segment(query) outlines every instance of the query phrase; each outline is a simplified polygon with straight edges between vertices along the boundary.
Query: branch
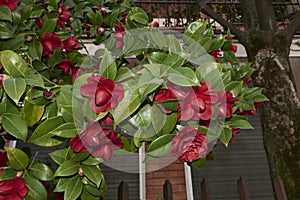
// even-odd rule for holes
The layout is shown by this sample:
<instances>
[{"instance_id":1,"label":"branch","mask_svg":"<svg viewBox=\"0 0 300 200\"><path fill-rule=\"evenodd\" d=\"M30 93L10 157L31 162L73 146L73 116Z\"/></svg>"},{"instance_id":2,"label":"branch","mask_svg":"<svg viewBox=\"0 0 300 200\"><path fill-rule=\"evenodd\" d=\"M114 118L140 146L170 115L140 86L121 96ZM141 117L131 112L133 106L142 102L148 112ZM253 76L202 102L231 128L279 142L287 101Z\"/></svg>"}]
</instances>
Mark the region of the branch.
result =
<instances>
[{"instance_id":1,"label":"branch","mask_svg":"<svg viewBox=\"0 0 300 200\"><path fill-rule=\"evenodd\" d=\"M247 43L246 37L247 35L245 32L241 31L235 27L232 23L229 22L224 19L210 8L205 1L201 0L198 0L198 5L200 9L200 11L207 15L211 17L224 27L230 29L231 33L232 33L236 36L239 41L245 45L245 43Z\"/></svg>"},{"instance_id":2,"label":"branch","mask_svg":"<svg viewBox=\"0 0 300 200\"><path fill-rule=\"evenodd\" d=\"M293 37L300 28L300 12L299 12L293 17L295 18L291 21L286 29L281 31L280 34L284 36L286 36L288 42L287 46L288 44L288 48L289 46L293 38Z\"/></svg>"}]
</instances>

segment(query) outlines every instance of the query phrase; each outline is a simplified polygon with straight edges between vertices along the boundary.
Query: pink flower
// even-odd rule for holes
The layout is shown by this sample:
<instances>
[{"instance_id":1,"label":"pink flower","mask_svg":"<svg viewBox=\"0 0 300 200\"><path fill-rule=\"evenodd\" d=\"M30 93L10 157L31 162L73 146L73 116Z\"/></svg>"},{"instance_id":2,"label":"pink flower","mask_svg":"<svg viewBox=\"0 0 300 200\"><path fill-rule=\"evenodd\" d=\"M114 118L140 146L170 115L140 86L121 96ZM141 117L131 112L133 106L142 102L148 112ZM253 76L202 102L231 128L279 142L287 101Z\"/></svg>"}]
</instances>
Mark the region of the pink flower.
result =
<instances>
[{"instance_id":1,"label":"pink flower","mask_svg":"<svg viewBox=\"0 0 300 200\"><path fill-rule=\"evenodd\" d=\"M69 52L80 47L80 44L77 38L73 38L71 35L68 39L62 42L62 47L68 52Z\"/></svg>"},{"instance_id":2,"label":"pink flower","mask_svg":"<svg viewBox=\"0 0 300 200\"><path fill-rule=\"evenodd\" d=\"M9 200L7 199L16 200L21 200L26 196L28 192L28 188L27 187L24 179L20 177L16 177L15 179L9 180L0 181L0 200Z\"/></svg>"},{"instance_id":3,"label":"pink flower","mask_svg":"<svg viewBox=\"0 0 300 200\"><path fill-rule=\"evenodd\" d=\"M121 100L123 99L124 95L124 91L123 86L118 84L111 80L99 75L93 75L87 79L87 83L81 86L80 91L80 93L84 96L89 98L90 100L90 109L96 113L105 112L116 107Z\"/></svg>"},{"instance_id":4,"label":"pink flower","mask_svg":"<svg viewBox=\"0 0 300 200\"><path fill-rule=\"evenodd\" d=\"M233 97L231 92L227 91L220 91L218 94L218 102L219 114L220 116L228 118L232 116L233 110L233 105L235 101L235 99Z\"/></svg>"},{"instance_id":5,"label":"pink flower","mask_svg":"<svg viewBox=\"0 0 300 200\"><path fill-rule=\"evenodd\" d=\"M43 38L40 39L41 44L42 42L43 50L43 56L50 56L50 58L54 50L60 47L61 47L61 41L58 35L54 33L45 33L43 37Z\"/></svg>"},{"instance_id":6,"label":"pink flower","mask_svg":"<svg viewBox=\"0 0 300 200\"><path fill-rule=\"evenodd\" d=\"M74 83L78 77L82 75L83 73L88 71L88 69L86 68L72 67L71 69L72 79L72 83Z\"/></svg>"},{"instance_id":7,"label":"pink flower","mask_svg":"<svg viewBox=\"0 0 300 200\"><path fill-rule=\"evenodd\" d=\"M65 6L64 3L65 2L61 2L59 5L59 13L57 22L57 26L58 28L62 28L64 27L64 23L69 21L72 16L71 13L70 13L66 11L69 9L69 6Z\"/></svg>"},{"instance_id":8,"label":"pink flower","mask_svg":"<svg viewBox=\"0 0 300 200\"><path fill-rule=\"evenodd\" d=\"M63 70L61 71L65 74L69 74L71 69L75 66L75 63L72 62L68 60L65 60L61 61L58 65L57 63L56 67Z\"/></svg>"},{"instance_id":9,"label":"pink flower","mask_svg":"<svg viewBox=\"0 0 300 200\"><path fill-rule=\"evenodd\" d=\"M123 38L125 34L125 30L122 24L120 22L119 24L115 24L114 27L116 32L114 33L114 37L116 40L116 48L122 49L124 44Z\"/></svg>"},{"instance_id":10,"label":"pink flower","mask_svg":"<svg viewBox=\"0 0 300 200\"><path fill-rule=\"evenodd\" d=\"M86 152L88 151L84 145L83 144L81 140L79 135L76 135L75 137L70 140L70 147L73 151L77 153L82 152Z\"/></svg>"},{"instance_id":11,"label":"pink flower","mask_svg":"<svg viewBox=\"0 0 300 200\"><path fill-rule=\"evenodd\" d=\"M212 90L210 87L209 83L203 82L201 82L201 86L196 86L192 87L193 91L189 92L189 93L178 106L178 111L179 119L186 121L191 119L194 120L210 120L214 113L213 106L217 101L218 97L216 91Z\"/></svg>"},{"instance_id":12,"label":"pink flower","mask_svg":"<svg viewBox=\"0 0 300 200\"><path fill-rule=\"evenodd\" d=\"M84 145L91 153L93 157L99 158L103 158L104 160L108 160L112 158L114 149L119 149L123 147L123 143L120 136L119 138L116 134L116 133L108 129L104 128L103 129L97 121L92 121L87 124L86 130L85 128L80 134L81 140Z\"/></svg>"},{"instance_id":13,"label":"pink flower","mask_svg":"<svg viewBox=\"0 0 300 200\"><path fill-rule=\"evenodd\" d=\"M12 11L16 10L18 2L20 1L18 0L0 0L0 7L2 6L6 6Z\"/></svg>"},{"instance_id":14,"label":"pink flower","mask_svg":"<svg viewBox=\"0 0 300 200\"><path fill-rule=\"evenodd\" d=\"M113 117L109 112L105 117L100 120L100 124L103 125L104 125L108 126L113 125L114 121Z\"/></svg>"},{"instance_id":15,"label":"pink flower","mask_svg":"<svg viewBox=\"0 0 300 200\"><path fill-rule=\"evenodd\" d=\"M206 155L208 147L208 140L206 135L202 133L201 134L198 130L188 126L186 126L173 138L172 143L172 155L178 157L181 162L192 162L199 159L204 156Z\"/></svg>"},{"instance_id":16,"label":"pink flower","mask_svg":"<svg viewBox=\"0 0 300 200\"><path fill-rule=\"evenodd\" d=\"M237 112L237 114L244 116L251 115L249 116L256 115L257 109L259 107L263 105L263 102L254 102L254 105L255 109L253 110L245 110L241 112L239 109Z\"/></svg>"}]
</instances>

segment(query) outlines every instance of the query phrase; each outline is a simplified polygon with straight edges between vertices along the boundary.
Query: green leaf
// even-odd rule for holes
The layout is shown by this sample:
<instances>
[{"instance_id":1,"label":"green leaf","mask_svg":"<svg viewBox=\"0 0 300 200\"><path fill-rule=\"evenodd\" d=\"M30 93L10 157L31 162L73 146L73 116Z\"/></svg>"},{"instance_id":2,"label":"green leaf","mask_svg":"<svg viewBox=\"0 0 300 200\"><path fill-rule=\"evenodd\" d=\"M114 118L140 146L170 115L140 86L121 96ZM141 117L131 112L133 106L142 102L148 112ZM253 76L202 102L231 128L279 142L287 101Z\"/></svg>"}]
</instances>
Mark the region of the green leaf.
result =
<instances>
[{"instance_id":1,"label":"green leaf","mask_svg":"<svg viewBox=\"0 0 300 200\"><path fill-rule=\"evenodd\" d=\"M0 181L13 179L14 178L16 177L16 171L11 168L3 168L3 169L2 173L0 177Z\"/></svg>"},{"instance_id":2,"label":"green leaf","mask_svg":"<svg viewBox=\"0 0 300 200\"><path fill-rule=\"evenodd\" d=\"M24 200L38 200L36 199L42 200L46 200L47 198L47 193L45 188L40 181L34 178L27 173L28 174L25 174L23 178L25 179L26 185L28 187L29 191L27 195L26 195Z\"/></svg>"},{"instance_id":3,"label":"green leaf","mask_svg":"<svg viewBox=\"0 0 300 200\"><path fill-rule=\"evenodd\" d=\"M68 160L66 161L59 166L54 175L55 176L70 176L75 174L78 173L79 168L79 164L76 162L72 160Z\"/></svg>"},{"instance_id":4,"label":"green leaf","mask_svg":"<svg viewBox=\"0 0 300 200\"><path fill-rule=\"evenodd\" d=\"M69 123L74 122L73 116L73 112L72 109L73 109L72 105L62 105L61 112L63 119L64 117L65 122Z\"/></svg>"},{"instance_id":5,"label":"green leaf","mask_svg":"<svg viewBox=\"0 0 300 200\"><path fill-rule=\"evenodd\" d=\"M198 86L200 85L195 73L194 72L192 69L185 67L179 67L181 68L176 68L169 71L167 79L173 83L177 85L184 86Z\"/></svg>"},{"instance_id":6,"label":"green leaf","mask_svg":"<svg viewBox=\"0 0 300 200\"><path fill-rule=\"evenodd\" d=\"M232 138L232 133L231 129L227 128L226 128L222 129L222 130L221 134L219 138L220 142L221 142L227 147L231 138Z\"/></svg>"},{"instance_id":7,"label":"green leaf","mask_svg":"<svg viewBox=\"0 0 300 200\"><path fill-rule=\"evenodd\" d=\"M1 51L0 62L3 66L6 72L10 75L16 78L20 77L24 77L23 78L27 75L27 72L29 68L27 64L20 55L14 52L9 50L4 50L6 51Z\"/></svg>"},{"instance_id":8,"label":"green leaf","mask_svg":"<svg viewBox=\"0 0 300 200\"><path fill-rule=\"evenodd\" d=\"M4 21L7 21L12 22L12 14L10 9L6 6L1 6L0 9L0 19Z\"/></svg>"},{"instance_id":9,"label":"green leaf","mask_svg":"<svg viewBox=\"0 0 300 200\"><path fill-rule=\"evenodd\" d=\"M27 76L26 76L25 80L27 85L29 85L35 87L39 87L44 88L44 82L41 76L37 74L32 74Z\"/></svg>"},{"instance_id":10,"label":"green leaf","mask_svg":"<svg viewBox=\"0 0 300 200\"><path fill-rule=\"evenodd\" d=\"M104 161L103 159L99 158L94 158L90 156L90 157L82 162L82 164L87 165L98 165Z\"/></svg>"},{"instance_id":11,"label":"green leaf","mask_svg":"<svg viewBox=\"0 0 300 200\"><path fill-rule=\"evenodd\" d=\"M23 118L25 121L27 126L30 127L37 123L41 118L43 116L44 110L44 106L39 106L32 104L29 102L25 100L24 105L23 114Z\"/></svg>"},{"instance_id":12,"label":"green leaf","mask_svg":"<svg viewBox=\"0 0 300 200\"><path fill-rule=\"evenodd\" d=\"M230 91L232 93L233 97L237 97L240 93L242 89L243 85L243 82L241 81L235 81L231 82L225 86L225 90L228 91Z\"/></svg>"},{"instance_id":13,"label":"green leaf","mask_svg":"<svg viewBox=\"0 0 300 200\"><path fill-rule=\"evenodd\" d=\"M68 176L67 178L61 177L63 178L59 178L59 179L54 190L54 192L64 192L66 187L68 184L70 180L70 179Z\"/></svg>"},{"instance_id":14,"label":"green leaf","mask_svg":"<svg viewBox=\"0 0 300 200\"><path fill-rule=\"evenodd\" d=\"M52 137L51 131L55 129L64 123L62 116L56 116L45 121L38 126L33 133L29 141L30 142L40 146L55 146L62 143L59 139L53 138Z\"/></svg>"},{"instance_id":15,"label":"green leaf","mask_svg":"<svg viewBox=\"0 0 300 200\"><path fill-rule=\"evenodd\" d=\"M53 161L57 163L59 165L60 165L66 161L68 159L69 155L69 149L65 148L66 149L60 149L53 152L49 153L49 155Z\"/></svg>"},{"instance_id":16,"label":"green leaf","mask_svg":"<svg viewBox=\"0 0 300 200\"><path fill-rule=\"evenodd\" d=\"M133 88L131 89L129 88L125 90L124 94L124 98L121 100L116 108L112 110L111 115L112 113L115 123L115 125L117 125L132 114L135 110L136 111L141 104L141 100L140 99L138 90Z\"/></svg>"},{"instance_id":17,"label":"green leaf","mask_svg":"<svg viewBox=\"0 0 300 200\"><path fill-rule=\"evenodd\" d=\"M248 129L254 129L252 125L245 119L237 119L231 118L231 119L225 122L225 126L226 125L232 128Z\"/></svg>"},{"instance_id":18,"label":"green leaf","mask_svg":"<svg viewBox=\"0 0 300 200\"><path fill-rule=\"evenodd\" d=\"M148 149L147 154L148 155L149 155L152 157L161 157L167 155L168 155L171 153L172 145L172 140L174 136L173 134L166 134L168 135L164 135L154 140L153 140Z\"/></svg>"},{"instance_id":19,"label":"green leaf","mask_svg":"<svg viewBox=\"0 0 300 200\"><path fill-rule=\"evenodd\" d=\"M140 24L147 25L149 20L147 14L143 12L137 12L139 13L135 13L129 16L129 19L137 22Z\"/></svg>"},{"instance_id":20,"label":"green leaf","mask_svg":"<svg viewBox=\"0 0 300 200\"><path fill-rule=\"evenodd\" d=\"M7 40L4 40L0 41L0 50L9 50L16 51L20 48L21 48L24 43L24 39L25 35L24 34L20 34L16 36Z\"/></svg>"},{"instance_id":21,"label":"green leaf","mask_svg":"<svg viewBox=\"0 0 300 200\"><path fill-rule=\"evenodd\" d=\"M92 25L98 26L102 25L103 21L102 16L100 13L101 12L95 12L92 10L88 12L87 15L88 18Z\"/></svg>"},{"instance_id":22,"label":"green leaf","mask_svg":"<svg viewBox=\"0 0 300 200\"><path fill-rule=\"evenodd\" d=\"M5 93L4 93L1 100L0 105L0 115L7 114L12 114L21 116L21 115L20 111L19 111L17 106L12 102L10 98L9 99Z\"/></svg>"},{"instance_id":23,"label":"green leaf","mask_svg":"<svg viewBox=\"0 0 300 200\"><path fill-rule=\"evenodd\" d=\"M31 59L37 60L41 59L43 50L42 44L36 39L34 39L27 44L29 52L29 55L33 58Z\"/></svg>"},{"instance_id":24,"label":"green leaf","mask_svg":"<svg viewBox=\"0 0 300 200\"><path fill-rule=\"evenodd\" d=\"M219 64L214 61L207 61L198 66L196 70L196 73L201 81L209 82L212 87L213 88L217 90L224 90L224 87L223 82L221 78L221 72L219 69Z\"/></svg>"},{"instance_id":25,"label":"green leaf","mask_svg":"<svg viewBox=\"0 0 300 200\"><path fill-rule=\"evenodd\" d=\"M62 85L60 92L56 95L56 99L58 107L63 107L67 105L72 105L72 86L70 85L64 85L63 87Z\"/></svg>"},{"instance_id":26,"label":"green leaf","mask_svg":"<svg viewBox=\"0 0 300 200\"><path fill-rule=\"evenodd\" d=\"M25 170L29 164L29 159L26 153L23 151L17 148L10 148L6 147L5 149L7 152L8 159L11 167L16 170Z\"/></svg>"},{"instance_id":27,"label":"green leaf","mask_svg":"<svg viewBox=\"0 0 300 200\"><path fill-rule=\"evenodd\" d=\"M50 19L45 19L47 20L43 21L42 25L43 24L41 31L40 29L40 34L43 35L45 33L53 33L56 27L57 22L57 18L48 18Z\"/></svg>"},{"instance_id":28,"label":"green leaf","mask_svg":"<svg viewBox=\"0 0 300 200\"><path fill-rule=\"evenodd\" d=\"M2 125L5 130L12 135L17 138L23 140L21 141L25 141L28 133L28 129L26 124L22 117L17 115L6 113L2 116Z\"/></svg>"},{"instance_id":29,"label":"green leaf","mask_svg":"<svg viewBox=\"0 0 300 200\"><path fill-rule=\"evenodd\" d=\"M152 106L151 109L151 121L154 129L157 135L159 136L171 133L177 124L178 116L177 118L177 113L172 113L168 115L164 114L157 106Z\"/></svg>"},{"instance_id":30,"label":"green leaf","mask_svg":"<svg viewBox=\"0 0 300 200\"><path fill-rule=\"evenodd\" d=\"M224 60L228 62L237 62L236 55L235 57L234 51L233 53L230 49L229 51L224 51L224 55L222 56L224 56Z\"/></svg>"},{"instance_id":31,"label":"green leaf","mask_svg":"<svg viewBox=\"0 0 300 200\"><path fill-rule=\"evenodd\" d=\"M150 125L151 121L151 108L149 104L147 104L139 110L129 121L131 124L138 128L146 127Z\"/></svg>"},{"instance_id":32,"label":"green leaf","mask_svg":"<svg viewBox=\"0 0 300 200\"><path fill-rule=\"evenodd\" d=\"M93 166L88 166L82 165L81 167L83 171L85 176L98 187L100 187L101 182L103 181L103 177L102 174L101 169L97 168L99 167Z\"/></svg>"},{"instance_id":33,"label":"green leaf","mask_svg":"<svg viewBox=\"0 0 300 200\"><path fill-rule=\"evenodd\" d=\"M202 167L205 163L206 161L206 157L202 157L204 158L201 158L197 160L192 162L191 165L193 167L198 168Z\"/></svg>"},{"instance_id":34,"label":"green leaf","mask_svg":"<svg viewBox=\"0 0 300 200\"><path fill-rule=\"evenodd\" d=\"M70 180L66 186L64 194L64 199L67 200L72 200L77 199L80 195L82 191L83 187L83 184L79 176L76 176L71 179Z\"/></svg>"},{"instance_id":35,"label":"green leaf","mask_svg":"<svg viewBox=\"0 0 300 200\"><path fill-rule=\"evenodd\" d=\"M20 78L9 78L4 80L3 85L5 91L10 98L14 101L17 106L19 102L19 101L26 89L26 82L24 79Z\"/></svg>"},{"instance_id":36,"label":"green leaf","mask_svg":"<svg viewBox=\"0 0 300 200\"><path fill-rule=\"evenodd\" d=\"M35 163L35 165L34 163L30 169L30 173L36 178L43 181L49 181L53 179L53 173L49 166L46 165L42 163Z\"/></svg>"},{"instance_id":37,"label":"green leaf","mask_svg":"<svg viewBox=\"0 0 300 200\"><path fill-rule=\"evenodd\" d=\"M101 62L99 66L99 74L109 79L114 80L117 74L117 65L116 65L114 57L112 56L108 50L105 50L105 52Z\"/></svg>"},{"instance_id":38,"label":"green leaf","mask_svg":"<svg viewBox=\"0 0 300 200\"><path fill-rule=\"evenodd\" d=\"M63 124L51 131L49 134L55 135L63 138L72 138L77 135L79 131L76 128L75 124L73 123L67 123Z\"/></svg>"},{"instance_id":39,"label":"green leaf","mask_svg":"<svg viewBox=\"0 0 300 200\"><path fill-rule=\"evenodd\" d=\"M212 40L212 44L210 48L210 50L219 50L223 45L225 40L225 36L220 35L222 36L217 37Z\"/></svg>"}]
</instances>

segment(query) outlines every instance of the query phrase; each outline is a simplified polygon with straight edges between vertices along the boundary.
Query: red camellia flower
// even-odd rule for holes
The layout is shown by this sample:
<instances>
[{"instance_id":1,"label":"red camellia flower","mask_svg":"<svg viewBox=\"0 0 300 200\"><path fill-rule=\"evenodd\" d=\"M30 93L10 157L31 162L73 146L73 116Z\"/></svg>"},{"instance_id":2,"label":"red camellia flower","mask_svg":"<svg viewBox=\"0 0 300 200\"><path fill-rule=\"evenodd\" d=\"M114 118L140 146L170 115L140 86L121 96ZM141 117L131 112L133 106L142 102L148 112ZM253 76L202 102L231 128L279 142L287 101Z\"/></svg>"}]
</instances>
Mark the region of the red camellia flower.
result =
<instances>
[{"instance_id":1,"label":"red camellia flower","mask_svg":"<svg viewBox=\"0 0 300 200\"><path fill-rule=\"evenodd\" d=\"M63 70L61 71L65 74L70 74L71 69L74 68L75 65L76 64L68 60L64 60L62 61L58 64L57 63L56 67Z\"/></svg>"},{"instance_id":2,"label":"red camellia flower","mask_svg":"<svg viewBox=\"0 0 300 200\"><path fill-rule=\"evenodd\" d=\"M81 140L79 135L76 135L75 137L70 140L70 146L73 151L78 153L81 152L86 152L88 151L84 145L83 144Z\"/></svg>"},{"instance_id":3,"label":"red camellia flower","mask_svg":"<svg viewBox=\"0 0 300 200\"><path fill-rule=\"evenodd\" d=\"M220 52L220 50L213 50L209 51L209 54L213 56L216 62L220 61L219 60L219 57L223 56L222 55Z\"/></svg>"},{"instance_id":4,"label":"red camellia flower","mask_svg":"<svg viewBox=\"0 0 300 200\"><path fill-rule=\"evenodd\" d=\"M5 150L4 152L0 152L0 167L5 167L6 166L8 161L7 153Z\"/></svg>"},{"instance_id":5,"label":"red camellia flower","mask_svg":"<svg viewBox=\"0 0 300 200\"><path fill-rule=\"evenodd\" d=\"M23 198L27 195L28 191L28 189L27 187L24 179L20 177L16 177L15 179L9 180L0 181L0 200L23 200Z\"/></svg>"},{"instance_id":6,"label":"red camellia flower","mask_svg":"<svg viewBox=\"0 0 300 200\"><path fill-rule=\"evenodd\" d=\"M114 33L114 37L116 40L116 48L122 49L124 44L123 38L125 34L125 30L122 24L120 22L119 24L115 24L114 27L116 32Z\"/></svg>"},{"instance_id":7,"label":"red camellia flower","mask_svg":"<svg viewBox=\"0 0 300 200\"><path fill-rule=\"evenodd\" d=\"M61 41L58 35L54 33L45 33L43 37L43 38L40 39L41 44L42 42L43 50L43 56L48 56L48 57L52 55L53 51L58 48L61 47Z\"/></svg>"},{"instance_id":8,"label":"red camellia flower","mask_svg":"<svg viewBox=\"0 0 300 200\"><path fill-rule=\"evenodd\" d=\"M100 120L100 124L103 125L104 125L108 126L113 125L114 121L113 117L109 112L105 117Z\"/></svg>"},{"instance_id":9,"label":"red camellia flower","mask_svg":"<svg viewBox=\"0 0 300 200\"><path fill-rule=\"evenodd\" d=\"M236 128L231 128L232 136L229 142L232 143L234 140L234 136L239 133L240 129Z\"/></svg>"},{"instance_id":10,"label":"red camellia flower","mask_svg":"<svg viewBox=\"0 0 300 200\"><path fill-rule=\"evenodd\" d=\"M74 83L79 76L83 74L83 73L88 71L88 69L86 68L72 67L74 68L71 68L72 79L72 83Z\"/></svg>"},{"instance_id":11,"label":"red camellia flower","mask_svg":"<svg viewBox=\"0 0 300 200\"><path fill-rule=\"evenodd\" d=\"M118 84L111 80L99 75L93 75L87 79L87 84L82 85L80 89L80 93L84 96L88 97L90 100L90 108L96 113L105 112L116 107L121 100L123 99L124 95L124 91L123 86Z\"/></svg>"},{"instance_id":12,"label":"red camellia flower","mask_svg":"<svg viewBox=\"0 0 300 200\"><path fill-rule=\"evenodd\" d=\"M72 16L71 13L70 13L66 11L69 9L69 6L65 6L64 3L65 2L61 2L59 5L59 13L57 22L57 26L58 28L62 28L64 27L64 23L69 21Z\"/></svg>"},{"instance_id":13,"label":"red camellia flower","mask_svg":"<svg viewBox=\"0 0 300 200\"><path fill-rule=\"evenodd\" d=\"M232 52L233 51L235 54L237 52L238 46L234 44L232 44L230 48Z\"/></svg>"},{"instance_id":14,"label":"red camellia flower","mask_svg":"<svg viewBox=\"0 0 300 200\"><path fill-rule=\"evenodd\" d=\"M235 101L235 99L233 97L231 92L227 91L220 91L218 94L218 102L219 112L220 116L228 118L232 116L233 110L232 108Z\"/></svg>"},{"instance_id":15,"label":"red camellia flower","mask_svg":"<svg viewBox=\"0 0 300 200\"><path fill-rule=\"evenodd\" d=\"M177 157L182 162L192 162L199 159L204 156L206 155L208 148L208 140L206 134L200 133L198 130L188 126L186 126L173 138L172 143L172 155Z\"/></svg>"},{"instance_id":16,"label":"red camellia flower","mask_svg":"<svg viewBox=\"0 0 300 200\"><path fill-rule=\"evenodd\" d=\"M44 98L48 99L52 97L53 94L52 91L44 90L43 94Z\"/></svg>"},{"instance_id":17,"label":"red camellia flower","mask_svg":"<svg viewBox=\"0 0 300 200\"><path fill-rule=\"evenodd\" d=\"M68 52L69 52L80 47L80 44L77 38L73 38L71 35L68 39L62 42L62 47Z\"/></svg>"},{"instance_id":18,"label":"red camellia flower","mask_svg":"<svg viewBox=\"0 0 300 200\"><path fill-rule=\"evenodd\" d=\"M12 11L16 10L18 2L20 1L18 0L0 0L0 7L2 6L6 6Z\"/></svg>"},{"instance_id":19,"label":"red camellia flower","mask_svg":"<svg viewBox=\"0 0 300 200\"><path fill-rule=\"evenodd\" d=\"M210 120L214 113L213 106L217 101L218 97L216 91L212 90L210 87L209 83L203 82L201 82L201 86L196 86L192 87L193 91L188 94L178 106L178 114L180 119L184 121L191 120L189 119L196 120Z\"/></svg>"},{"instance_id":20,"label":"red camellia flower","mask_svg":"<svg viewBox=\"0 0 300 200\"><path fill-rule=\"evenodd\" d=\"M102 128L98 122L99 121L92 121L87 124L86 130L85 128L80 134L81 140L84 145L91 153L93 157L100 158L107 160L111 159L113 155L113 151L116 149L119 149L123 147L123 143L120 136L119 138L116 134L116 133L108 129L104 128Z\"/></svg>"}]
</instances>

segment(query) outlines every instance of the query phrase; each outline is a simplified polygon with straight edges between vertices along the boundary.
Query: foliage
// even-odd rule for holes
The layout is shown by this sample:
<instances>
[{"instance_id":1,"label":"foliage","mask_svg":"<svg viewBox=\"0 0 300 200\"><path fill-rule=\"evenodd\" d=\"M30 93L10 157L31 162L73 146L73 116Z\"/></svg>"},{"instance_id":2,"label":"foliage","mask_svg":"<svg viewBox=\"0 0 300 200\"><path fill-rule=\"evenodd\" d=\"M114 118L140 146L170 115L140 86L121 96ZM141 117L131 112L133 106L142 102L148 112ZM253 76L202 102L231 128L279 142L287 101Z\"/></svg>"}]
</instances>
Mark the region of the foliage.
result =
<instances>
[{"instance_id":1,"label":"foliage","mask_svg":"<svg viewBox=\"0 0 300 200\"><path fill-rule=\"evenodd\" d=\"M106 193L105 180L100 168L102 162L113 158L114 153L123 154L136 151L145 143L149 144L145 161L171 154L195 167L201 166L217 140L227 146L238 130L252 128L245 115L254 114L257 107L266 100L261 88L251 87L247 84L253 71L249 63L239 63L234 54L236 48L228 36L215 37L211 28L207 29L206 22L195 22L190 24L184 32L182 41L157 29L148 28L148 17L141 8L132 7L133 1L93 1L69 0L61 2L56 0L45 1L21 0L16 8L1 6L0 35L1 93L0 111L1 131L5 138L13 137L19 140L37 145L41 148L58 147L56 151L49 153L49 157L56 163L57 167L45 165L23 149L5 147L8 159L7 165L1 168L0 187L9 180L19 177L25 180L27 189L21 191L28 191L24 199L45 199L53 197L47 184L53 184L55 195L64 192L64 199L98 199ZM105 44L105 48L100 46L94 55L90 55L83 38L91 39L95 45Z\"/></svg>"}]
</instances>

